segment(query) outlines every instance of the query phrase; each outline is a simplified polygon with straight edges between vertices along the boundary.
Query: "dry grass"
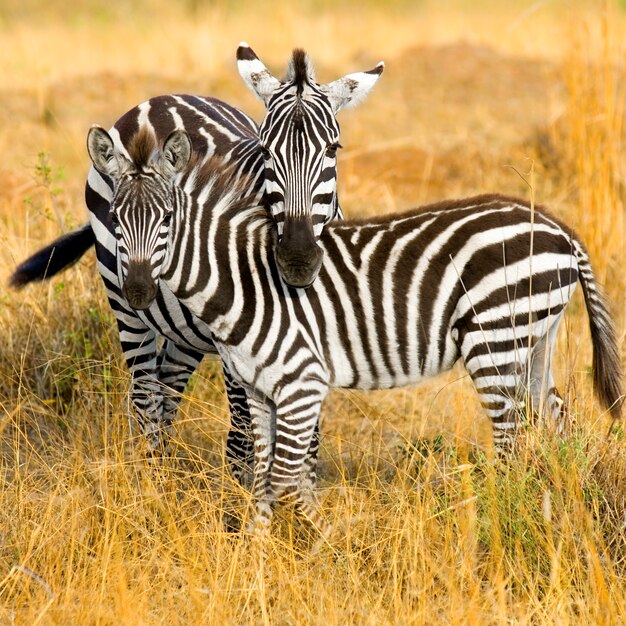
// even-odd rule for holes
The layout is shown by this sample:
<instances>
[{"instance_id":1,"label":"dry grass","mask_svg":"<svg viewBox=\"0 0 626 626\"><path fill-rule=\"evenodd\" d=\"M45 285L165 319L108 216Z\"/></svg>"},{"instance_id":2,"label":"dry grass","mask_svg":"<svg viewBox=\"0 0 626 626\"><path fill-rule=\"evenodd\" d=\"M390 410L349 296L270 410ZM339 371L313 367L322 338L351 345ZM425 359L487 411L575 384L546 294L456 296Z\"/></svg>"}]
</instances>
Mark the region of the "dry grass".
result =
<instances>
[{"instance_id":1,"label":"dry grass","mask_svg":"<svg viewBox=\"0 0 626 626\"><path fill-rule=\"evenodd\" d=\"M247 39L271 67L278 71L295 44L309 49L322 81L387 60L387 69L373 95L359 110L342 113L341 200L349 214L379 213L435 199L489 190L530 197L530 181L536 198L578 229L604 282L623 338L626 284L624 272L624 50L626 15L615 6L588 2L491 2L404 3L247 3L85 2L68 21L59 3L7 0L0 11L0 478L0 624L223 624L622 623L626 620L626 442L623 429L606 440L607 417L593 399L589 373L591 350L582 298L573 301L558 349L556 376L578 426L565 443L540 430L530 430L507 466L495 469L478 453L467 459L475 443L488 445L490 429L460 368L414 389L372 393L334 392L324 410L320 490L325 512L337 528L337 541L314 554L307 548L311 537L285 511L279 516L266 563L257 562L243 539L224 532L223 515L245 516L247 498L227 476L222 451L228 416L218 363L205 362L185 399L177 429L177 456L156 473L146 467L127 417L128 377L92 255L54 282L14 294L4 286L13 265L44 242L85 219L82 192L88 162L83 143L90 123L110 124L127 109L152 95L174 91L217 95L259 117L262 111L237 78L233 57L238 40Z\"/></svg>"}]
</instances>

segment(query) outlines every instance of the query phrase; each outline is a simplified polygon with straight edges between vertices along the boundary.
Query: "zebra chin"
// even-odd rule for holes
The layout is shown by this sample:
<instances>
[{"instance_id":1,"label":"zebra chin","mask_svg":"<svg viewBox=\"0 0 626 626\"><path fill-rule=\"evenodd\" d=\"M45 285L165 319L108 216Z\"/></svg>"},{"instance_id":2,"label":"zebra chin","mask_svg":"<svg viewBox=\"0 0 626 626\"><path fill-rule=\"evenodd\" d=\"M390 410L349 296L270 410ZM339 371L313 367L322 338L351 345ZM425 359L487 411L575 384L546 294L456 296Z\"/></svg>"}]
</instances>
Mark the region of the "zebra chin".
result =
<instances>
[{"instance_id":1,"label":"zebra chin","mask_svg":"<svg viewBox=\"0 0 626 626\"><path fill-rule=\"evenodd\" d=\"M311 285L317 277L321 268L324 254L320 247L315 244L310 247L308 251L290 249L284 246L279 243L276 250L276 261L280 272L285 282L290 286L298 288L305 288Z\"/></svg>"}]
</instances>

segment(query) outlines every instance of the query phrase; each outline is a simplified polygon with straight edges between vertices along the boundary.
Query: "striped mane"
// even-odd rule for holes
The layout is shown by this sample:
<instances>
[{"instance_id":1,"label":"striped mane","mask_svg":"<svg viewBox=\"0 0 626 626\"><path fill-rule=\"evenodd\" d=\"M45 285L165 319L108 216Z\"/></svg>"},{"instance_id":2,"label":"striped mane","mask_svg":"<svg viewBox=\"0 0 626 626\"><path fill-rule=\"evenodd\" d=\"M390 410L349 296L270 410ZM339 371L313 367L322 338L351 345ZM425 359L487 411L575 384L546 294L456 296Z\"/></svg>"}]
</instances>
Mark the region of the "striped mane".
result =
<instances>
[{"instance_id":1,"label":"striped mane","mask_svg":"<svg viewBox=\"0 0 626 626\"><path fill-rule=\"evenodd\" d=\"M315 73L312 65L305 51L301 49L294 49L287 69L286 82L296 85L298 94L301 94L306 85L311 86L315 84Z\"/></svg>"},{"instance_id":2,"label":"striped mane","mask_svg":"<svg viewBox=\"0 0 626 626\"><path fill-rule=\"evenodd\" d=\"M199 157L194 154L187 170L189 177L194 177L193 184L195 189L203 190L210 189L209 195L204 204L212 209L217 208L232 215L244 211L248 211L250 216L267 222L268 229L273 224L271 216L260 200L248 192L253 183L250 176L237 171L235 164L229 163L223 158L214 156L203 163Z\"/></svg>"},{"instance_id":3,"label":"striped mane","mask_svg":"<svg viewBox=\"0 0 626 626\"><path fill-rule=\"evenodd\" d=\"M145 168L148 164L152 156L157 149L157 140L153 130L145 126L141 126L137 133L131 139L128 146L128 151L130 159L138 170Z\"/></svg>"}]
</instances>

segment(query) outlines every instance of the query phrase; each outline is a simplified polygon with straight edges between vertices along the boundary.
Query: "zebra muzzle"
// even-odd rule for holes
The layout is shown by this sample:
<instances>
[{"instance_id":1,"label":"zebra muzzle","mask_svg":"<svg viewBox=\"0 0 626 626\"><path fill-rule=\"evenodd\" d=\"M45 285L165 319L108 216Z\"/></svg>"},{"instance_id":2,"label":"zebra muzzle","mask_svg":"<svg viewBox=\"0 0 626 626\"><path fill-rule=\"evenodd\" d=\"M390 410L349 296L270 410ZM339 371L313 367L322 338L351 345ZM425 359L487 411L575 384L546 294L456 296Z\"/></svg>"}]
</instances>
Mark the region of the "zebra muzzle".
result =
<instances>
[{"instance_id":1,"label":"zebra muzzle","mask_svg":"<svg viewBox=\"0 0 626 626\"><path fill-rule=\"evenodd\" d=\"M280 272L285 282L290 286L302 288L307 287L313 283L319 273L323 259L323 250L317 245L310 220L289 219L285 220L282 237L276 246L276 261Z\"/></svg>"},{"instance_id":2,"label":"zebra muzzle","mask_svg":"<svg viewBox=\"0 0 626 626\"><path fill-rule=\"evenodd\" d=\"M150 264L145 262L132 262L129 264L126 278L122 287L122 294L126 299L130 307L136 310L142 310L146 309L151 305L155 298L157 293L157 285L152 277Z\"/></svg>"},{"instance_id":3,"label":"zebra muzzle","mask_svg":"<svg viewBox=\"0 0 626 626\"><path fill-rule=\"evenodd\" d=\"M302 288L310 286L316 278L322 265L323 257L323 252L317 244L313 243L311 247L305 250L294 250L279 244L276 251L276 259L278 267L283 278L288 285L295 287Z\"/></svg>"}]
</instances>

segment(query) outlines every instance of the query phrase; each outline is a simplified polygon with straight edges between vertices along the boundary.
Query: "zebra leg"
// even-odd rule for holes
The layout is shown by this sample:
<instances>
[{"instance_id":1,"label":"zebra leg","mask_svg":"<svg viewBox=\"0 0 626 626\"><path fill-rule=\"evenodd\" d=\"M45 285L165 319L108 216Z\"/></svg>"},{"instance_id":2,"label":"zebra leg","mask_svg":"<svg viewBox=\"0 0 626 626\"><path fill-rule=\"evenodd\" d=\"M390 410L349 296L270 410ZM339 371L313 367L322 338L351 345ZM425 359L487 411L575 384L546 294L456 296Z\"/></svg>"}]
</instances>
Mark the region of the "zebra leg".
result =
<instances>
[{"instance_id":1,"label":"zebra leg","mask_svg":"<svg viewBox=\"0 0 626 626\"><path fill-rule=\"evenodd\" d=\"M137 317L126 315L122 316L116 311L122 346L128 367L132 376L131 398L140 428L149 445L149 453L159 455L161 452L162 436L161 432L163 403L162 388L157 376L156 334L151 330Z\"/></svg>"},{"instance_id":2,"label":"zebra leg","mask_svg":"<svg viewBox=\"0 0 626 626\"><path fill-rule=\"evenodd\" d=\"M244 488L249 488L255 460L255 448L251 414L245 389L235 380L227 366L223 362L223 369L225 386L229 403L231 426L227 436L226 447L226 456L233 476Z\"/></svg>"},{"instance_id":3,"label":"zebra leg","mask_svg":"<svg viewBox=\"0 0 626 626\"><path fill-rule=\"evenodd\" d=\"M300 488L313 494L314 494L317 483L317 465L320 441L319 419L315 425L310 447L304 462L304 467L302 475Z\"/></svg>"},{"instance_id":4,"label":"zebra leg","mask_svg":"<svg viewBox=\"0 0 626 626\"><path fill-rule=\"evenodd\" d=\"M562 434L565 428L565 420L567 413L565 405L554 383L551 371L552 356L559 324L563 316L563 311L552 319L548 331L532 346L530 363L529 392L532 408L538 414L554 428L557 433Z\"/></svg>"},{"instance_id":5,"label":"zebra leg","mask_svg":"<svg viewBox=\"0 0 626 626\"><path fill-rule=\"evenodd\" d=\"M177 413L182 396L190 377L196 370L204 355L202 352L178 345L170 340L166 340L157 358L157 367L158 379L161 384L162 402L162 411L159 424L159 448L165 452L169 447L172 425Z\"/></svg>"},{"instance_id":6,"label":"zebra leg","mask_svg":"<svg viewBox=\"0 0 626 626\"><path fill-rule=\"evenodd\" d=\"M293 501L299 514L306 518L324 536L328 536L330 527L322 515L313 488L314 483L309 476L315 472L315 462L320 439L314 435L318 432L319 417L322 403L328 389L316 383L311 383L308 387L298 380L298 388L294 389L295 385L286 388L282 394L276 410L276 430L274 458L270 475L270 485L274 498Z\"/></svg>"},{"instance_id":7,"label":"zebra leg","mask_svg":"<svg viewBox=\"0 0 626 626\"><path fill-rule=\"evenodd\" d=\"M223 364L224 378L230 408L231 424L226 443L226 454L232 475L243 488L250 488L254 462L254 441L252 431L252 424L246 391L233 377L225 364ZM315 488L317 476L317 457L319 449L319 424L317 423L306 459L302 479L301 487L312 492Z\"/></svg>"},{"instance_id":8,"label":"zebra leg","mask_svg":"<svg viewBox=\"0 0 626 626\"><path fill-rule=\"evenodd\" d=\"M250 411L252 432L254 447L254 470L252 491L255 502L255 509L253 518L248 527L248 531L255 537L262 538L268 536L273 513L275 498L271 488L270 479L270 471L272 466L275 441L275 406L266 398L260 394L250 393L248 397L248 404Z\"/></svg>"},{"instance_id":9,"label":"zebra leg","mask_svg":"<svg viewBox=\"0 0 626 626\"><path fill-rule=\"evenodd\" d=\"M459 343L463 360L477 391L482 406L492 423L494 446L497 456L503 456L509 453L513 446L518 425L525 408L525 402L523 397L525 366L528 351L524 340L502 343L481 341L484 336L482 332L473 341L471 336L461 337Z\"/></svg>"}]
</instances>

